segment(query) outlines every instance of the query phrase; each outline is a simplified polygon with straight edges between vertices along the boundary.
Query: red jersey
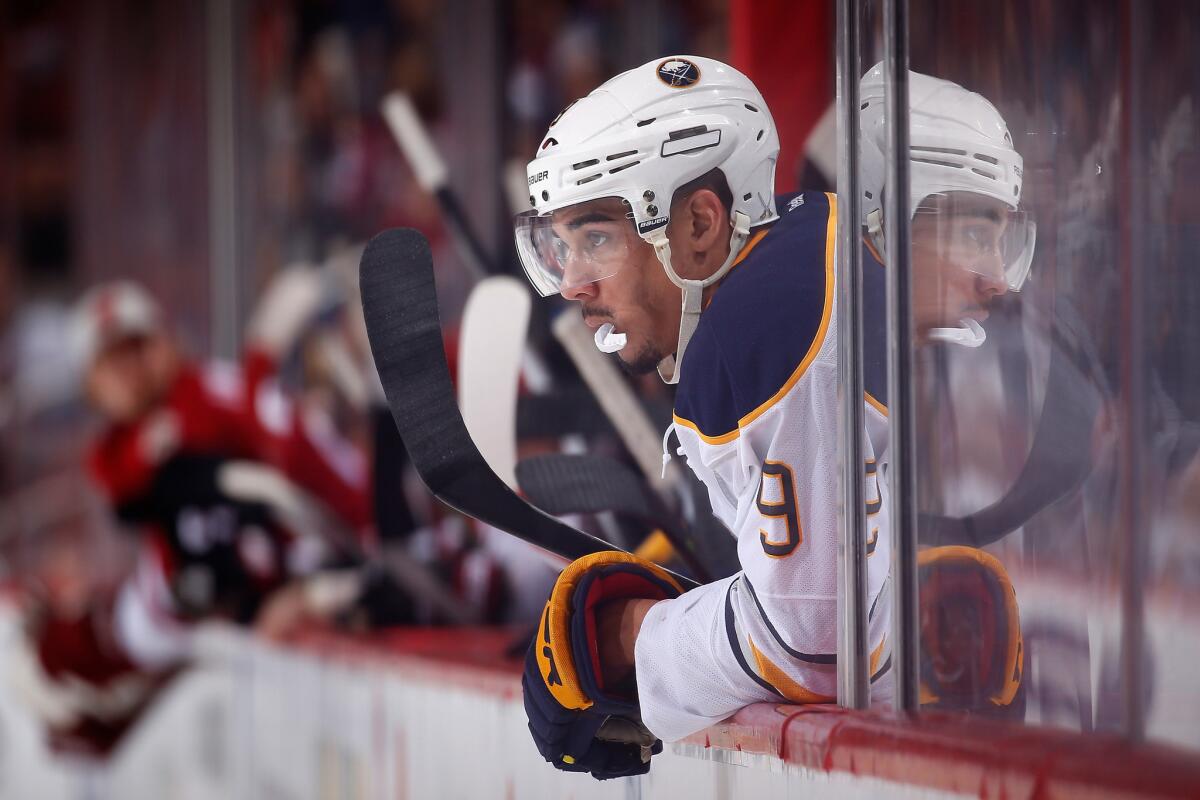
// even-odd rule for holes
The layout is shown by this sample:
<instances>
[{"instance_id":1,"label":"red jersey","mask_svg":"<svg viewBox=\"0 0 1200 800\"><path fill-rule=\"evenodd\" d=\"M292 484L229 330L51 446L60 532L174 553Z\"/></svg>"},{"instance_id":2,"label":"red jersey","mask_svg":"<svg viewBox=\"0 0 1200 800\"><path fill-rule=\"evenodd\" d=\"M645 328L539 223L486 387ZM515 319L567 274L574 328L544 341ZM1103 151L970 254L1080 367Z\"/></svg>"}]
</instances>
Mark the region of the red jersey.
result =
<instances>
[{"instance_id":1,"label":"red jersey","mask_svg":"<svg viewBox=\"0 0 1200 800\"><path fill-rule=\"evenodd\" d=\"M200 455L235 460L251 460L271 466L321 501L351 527L359 531L370 525L369 478L365 457L333 431L331 423L323 415L298 408L283 394L273 377L274 363L262 353L250 352L241 366L220 362L183 366L161 405L135 422L110 427L92 449L88 465L117 510L149 491L159 468L175 455Z\"/></svg>"}]
</instances>

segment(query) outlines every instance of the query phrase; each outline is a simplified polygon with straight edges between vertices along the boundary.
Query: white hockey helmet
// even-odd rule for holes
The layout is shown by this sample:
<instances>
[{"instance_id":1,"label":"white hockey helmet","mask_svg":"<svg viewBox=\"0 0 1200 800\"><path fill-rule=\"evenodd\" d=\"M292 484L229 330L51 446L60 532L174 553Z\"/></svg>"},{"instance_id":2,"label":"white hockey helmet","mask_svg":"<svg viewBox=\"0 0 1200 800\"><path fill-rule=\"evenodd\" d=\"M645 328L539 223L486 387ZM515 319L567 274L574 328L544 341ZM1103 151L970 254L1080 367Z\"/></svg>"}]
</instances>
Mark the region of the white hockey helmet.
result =
<instances>
[{"instance_id":1,"label":"white hockey helmet","mask_svg":"<svg viewBox=\"0 0 1200 800\"><path fill-rule=\"evenodd\" d=\"M909 71L910 116L910 165L911 213L916 214L932 197L957 192L973 193L998 200L1010 209L1000 254L1009 291L1020 291L1028 276L1036 240L1036 226L1019 207L1023 177L1023 159L1016 150L1004 119L989 100L952 82ZM886 252L883 227L883 207L886 178L885 154L887 142L882 62L867 72L860 84L862 223L880 251ZM982 327L973 320L964 320L962 329L936 329L932 337L976 347L984 341Z\"/></svg>"},{"instance_id":2,"label":"white hockey helmet","mask_svg":"<svg viewBox=\"0 0 1200 800\"><path fill-rule=\"evenodd\" d=\"M130 280L117 280L92 287L78 302L73 312L70 337L75 365L86 370L99 353L113 343L125 337L156 334L165 328L162 311L157 303L143 287Z\"/></svg>"},{"instance_id":3,"label":"white hockey helmet","mask_svg":"<svg viewBox=\"0 0 1200 800\"><path fill-rule=\"evenodd\" d=\"M650 62L613 78L569 106L552 123L527 171L532 210L515 217L516 245L524 268L535 289L544 296L613 276L625 260L621 253L588 259L587 254L572 253L552 231L552 213L578 204L606 198L620 198L627 206L625 214L642 239L652 244L670 279L684 291L684 315L676 357L680 360L699 315L701 291L724 276L748 237L750 227L775 220L774 177L780 142L773 121L759 90L743 74L721 62L697 56L674 56ZM722 267L702 281L683 280L672 269L666 231L675 190L716 168L721 169L732 193L730 255ZM664 364L659 371L669 383L678 378L672 364ZM568 278L568 257L576 260Z\"/></svg>"}]
</instances>

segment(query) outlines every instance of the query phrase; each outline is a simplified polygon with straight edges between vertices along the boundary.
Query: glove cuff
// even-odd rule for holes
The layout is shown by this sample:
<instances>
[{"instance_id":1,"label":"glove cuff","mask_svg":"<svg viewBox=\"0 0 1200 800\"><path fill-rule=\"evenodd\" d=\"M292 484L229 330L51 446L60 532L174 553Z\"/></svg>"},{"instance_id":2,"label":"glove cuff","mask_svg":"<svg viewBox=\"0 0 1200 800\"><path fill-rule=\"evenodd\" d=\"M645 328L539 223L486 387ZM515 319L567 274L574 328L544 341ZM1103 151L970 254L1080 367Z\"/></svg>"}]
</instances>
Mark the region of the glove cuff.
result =
<instances>
[{"instance_id":1,"label":"glove cuff","mask_svg":"<svg viewBox=\"0 0 1200 800\"><path fill-rule=\"evenodd\" d=\"M535 646L538 667L545 684L558 703L567 709L580 710L592 709L602 713L626 716L637 713L636 701L611 695L604 691L596 642L596 609L603 602L619 599L642 599L663 600L679 596L684 590L669 573L652 563L623 552L600 552L577 560L567 567L560 576L543 613L539 631L542 641Z\"/></svg>"}]
</instances>

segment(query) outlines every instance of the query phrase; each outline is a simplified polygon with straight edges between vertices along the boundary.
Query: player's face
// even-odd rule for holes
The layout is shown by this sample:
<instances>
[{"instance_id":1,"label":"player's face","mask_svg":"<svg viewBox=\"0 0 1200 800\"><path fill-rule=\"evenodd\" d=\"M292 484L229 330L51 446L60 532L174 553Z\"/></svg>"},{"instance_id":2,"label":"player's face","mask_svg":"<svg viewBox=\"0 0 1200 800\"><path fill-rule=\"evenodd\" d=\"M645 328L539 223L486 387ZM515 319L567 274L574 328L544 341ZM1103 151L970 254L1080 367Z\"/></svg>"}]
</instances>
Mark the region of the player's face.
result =
<instances>
[{"instance_id":1,"label":"player's face","mask_svg":"<svg viewBox=\"0 0 1200 800\"><path fill-rule=\"evenodd\" d=\"M998 200L968 193L953 193L923 202L914 215L912 229L913 294L914 320L919 336L934 328L958 326L963 319L970 318L982 323L988 317L990 304L1009 290L1004 265L1005 236L1009 215L1008 207Z\"/></svg>"},{"instance_id":2,"label":"player's face","mask_svg":"<svg viewBox=\"0 0 1200 800\"><path fill-rule=\"evenodd\" d=\"M673 352L681 315L678 290L666 276L651 246L638 236L621 199L607 198L582 204L555 212L552 225L564 273L561 292L563 298L581 303L584 321L594 330L606 322L614 324L614 332L626 334L627 344L617 355L629 371L639 374L652 371L663 358Z\"/></svg>"},{"instance_id":3,"label":"player's face","mask_svg":"<svg viewBox=\"0 0 1200 800\"><path fill-rule=\"evenodd\" d=\"M112 422L131 422L145 414L161 401L176 373L177 357L173 344L167 336L158 334L122 337L107 346L96 356L88 370L85 381L85 393L92 406Z\"/></svg>"}]
</instances>

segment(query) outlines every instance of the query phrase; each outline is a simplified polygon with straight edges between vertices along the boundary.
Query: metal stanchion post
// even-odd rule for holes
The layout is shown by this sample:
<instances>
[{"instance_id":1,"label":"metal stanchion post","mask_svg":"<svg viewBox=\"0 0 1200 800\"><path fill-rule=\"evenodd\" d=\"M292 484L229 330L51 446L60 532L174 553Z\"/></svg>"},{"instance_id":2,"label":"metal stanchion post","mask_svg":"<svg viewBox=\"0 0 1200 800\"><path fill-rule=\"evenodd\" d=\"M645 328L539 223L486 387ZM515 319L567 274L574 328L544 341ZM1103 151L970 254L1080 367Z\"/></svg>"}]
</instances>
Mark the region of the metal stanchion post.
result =
<instances>
[{"instance_id":1,"label":"metal stanchion post","mask_svg":"<svg viewBox=\"0 0 1200 800\"><path fill-rule=\"evenodd\" d=\"M857 0L837 0L837 114L839 133L837 283L839 363L839 443L842 497L839 509L840 619L838 658L838 699L843 708L865 709L870 703L869 662L867 635L864 475L864 391L862 361L862 251L860 225L861 199L859 168L859 77L860 19Z\"/></svg>"},{"instance_id":2,"label":"metal stanchion post","mask_svg":"<svg viewBox=\"0 0 1200 800\"><path fill-rule=\"evenodd\" d=\"M891 502L892 552L894 705L898 711L911 712L919 708L919 645L917 571L916 567L917 541L915 475L915 429L912 374L911 273L908 47L908 0L884 0L884 54L886 111L888 139L885 217L888 264L887 275L889 425L889 451L888 476Z\"/></svg>"}]
</instances>

